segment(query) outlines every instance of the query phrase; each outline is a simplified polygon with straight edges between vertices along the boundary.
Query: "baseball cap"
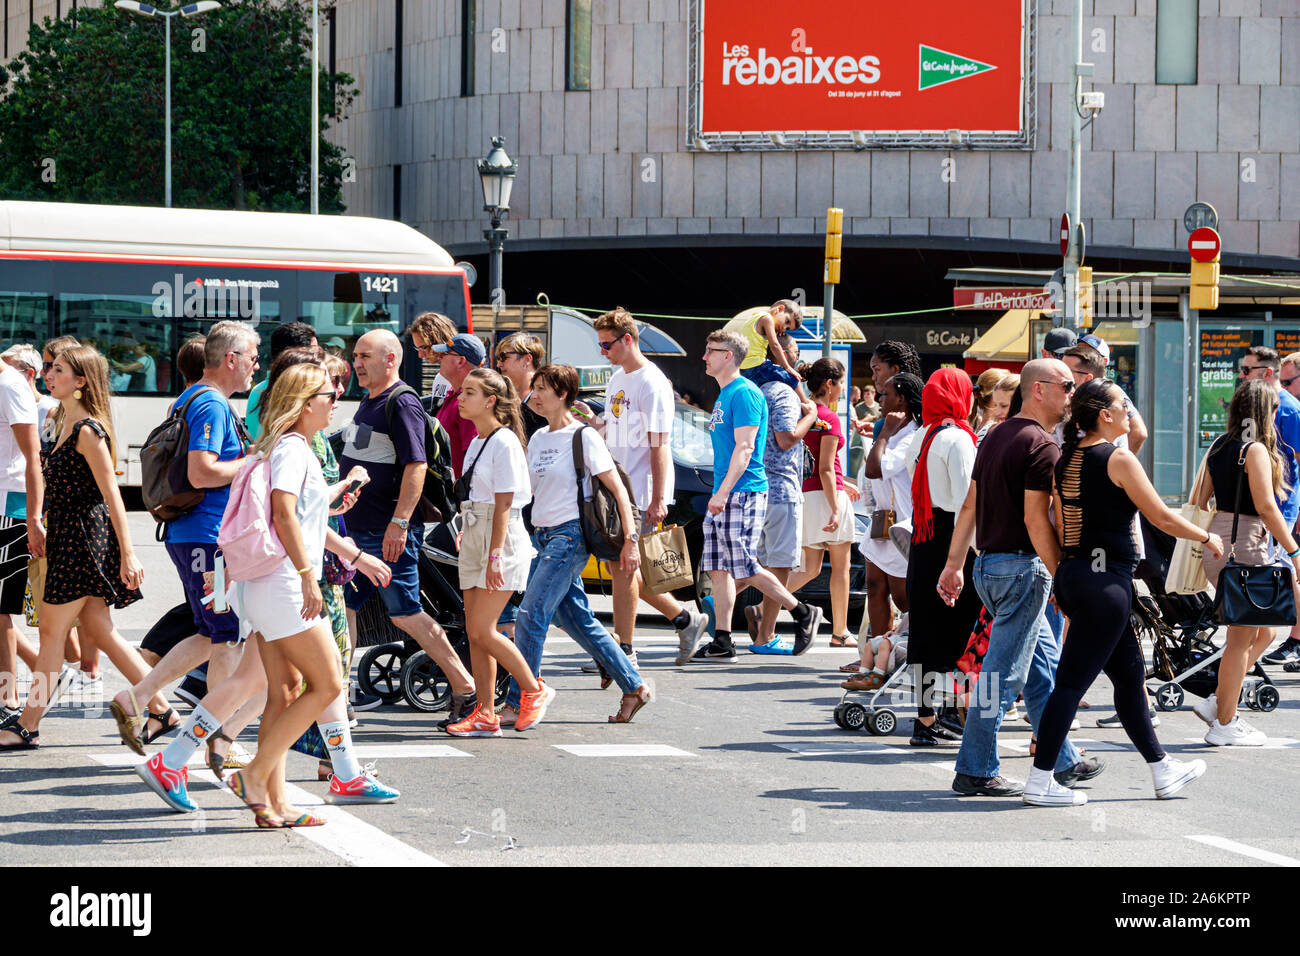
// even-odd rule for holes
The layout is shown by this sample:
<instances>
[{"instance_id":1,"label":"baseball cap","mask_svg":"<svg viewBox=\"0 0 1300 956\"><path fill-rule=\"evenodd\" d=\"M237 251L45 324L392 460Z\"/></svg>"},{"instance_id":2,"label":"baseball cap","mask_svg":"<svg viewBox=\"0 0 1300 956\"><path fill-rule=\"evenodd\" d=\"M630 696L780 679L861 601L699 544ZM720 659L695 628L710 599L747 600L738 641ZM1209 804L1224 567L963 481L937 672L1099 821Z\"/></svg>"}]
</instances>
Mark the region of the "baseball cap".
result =
<instances>
[{"instance_id":1,"label":"baseball cap","mask_svg":"<svg viewBox=\"0 0 1300 956\"><path fill-rule=\"evenodd\" d=\"M346 349L346 341L340 336L334 336L328 339L322 344L328 348L335 348Z\"/></svg>"},{"instance_id":2,"label":"baseball cap","mask_svg":"<svg viewBox=\"0 0 1300 956\"><path fill-rule=\"evenodd\" d=\"M432 351L440 353L454 352L462 356L476 366L481 366L486 358L486 349L481 340L475 336L464 333L459 333L454 336L450 345L431 345Z\"/></svg>"},{"instance_id":3,"label":"baseball cap","mask_svg":"<svg viewBox=\"0 0 1300 956\"><path fill-rule=\"evenodd\" d=\"M1104 364L1109 364L1110 358L1109 348L1105 341L1095 334L1086 334L1080 338L1080 342L1088 345L1095 349L1100 355Z\"/></svg>"},{"instance_id":4,"label":"baseball cap","mask_svg":"<svg viewBox=\"0 0 1300 956\"><path fill-rule=\"evenodd\" d=\"M1077 343L1078 339L1076 333L1070 329L1062 327L1054 327L1047 332L1044 341L1043 348L1059 357L1063 353Z\"/></svg>"}]
</instances>

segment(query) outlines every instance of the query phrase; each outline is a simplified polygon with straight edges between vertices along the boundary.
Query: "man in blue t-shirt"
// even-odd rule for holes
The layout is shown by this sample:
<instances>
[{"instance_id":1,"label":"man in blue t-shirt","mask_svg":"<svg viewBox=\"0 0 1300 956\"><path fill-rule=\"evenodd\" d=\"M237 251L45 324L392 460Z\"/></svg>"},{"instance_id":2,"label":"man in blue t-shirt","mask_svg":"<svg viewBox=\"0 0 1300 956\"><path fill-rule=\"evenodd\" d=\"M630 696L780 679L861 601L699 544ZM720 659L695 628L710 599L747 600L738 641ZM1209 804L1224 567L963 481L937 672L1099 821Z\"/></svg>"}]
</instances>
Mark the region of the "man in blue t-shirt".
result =
<instances>
[{"instance_id":1,"label":"man in blue t-shirt","mask_svg":"<svg viewBox=\"0 0 1300 956\"><path fill-rule=\"evenodd\" d=\"M448 675L453 697L449 723L468 715L476 702L473 681L439 625L422 609L417 558L425 527L415 515L426 473L425 414L417 394L407 392L395 398L390 432L386 411L387 398L401 383L399 378L403 349L394 333L378 328L360 336L354 347L353 362L357 384L366 394L345 433L345 444L340 463L341 474L360 464L370 477L346 519L348 531L361 551L381 556L392 570L392 581L378 592L394 625L411 636ZM354 648L357 640L357 612L371 596L375 586L360 574L344 590L349 627Z\"/></svg>"},{"instance_id":2,"label":"man in blue t-shirt","mask_svg":"<svg viewBox=\"0 0 1300 956\"><path fill-rule=\"evenodd\" d=\"M767 403L758 388L740 375L740 366L748 351L747 339L736 332L716 331L708 337L704 358L706 371L721 388L709 425L714 455L713 493L704 522L704 549L702 567L711 576L716 623L715 639L696 653L693 660L734 662L736 658L731 638L732 614L737 590L751 585L792 612L797 627L793 653L801 654L811 645L823 612L796 600L771 572L761 567L756 557L767 509L768 483L760 455L754 453L766 445L768 418Z\"/></svg>"},{"instance_id":3,"label":"man in blue t-shirt","mask_svg":"<svg viewBox=\"0 0 1300 956\"><path fill-rule=\"evenodd\" d=\"M245 433L228 400L233 393L248 391L258 364L259 335L249 324L222 320L209 329L204 348L204 372L201 380L184 390L173 405L176 410L187 405L185 416L188 428L187 475L192 487L206 491L196 508L166 525L166 549L178 572L194 620L195 634L174 646L137 686L116 695L113 701L128 715L135 716L133 700L144 702L195 667L208 660L207 684L212 690L233 673L241 657L239 621L233 612L215 613L212 603L202 603L208 591L203 575L215 569L216 538L229 496L229 489L245 453ZM225 735L233 738L247 721L244 717L225 721ZM145 729L148 735L159 729L153 719ZM257 708L245 708L247 719L256 716Z\"/></svg>"}]
</instances>

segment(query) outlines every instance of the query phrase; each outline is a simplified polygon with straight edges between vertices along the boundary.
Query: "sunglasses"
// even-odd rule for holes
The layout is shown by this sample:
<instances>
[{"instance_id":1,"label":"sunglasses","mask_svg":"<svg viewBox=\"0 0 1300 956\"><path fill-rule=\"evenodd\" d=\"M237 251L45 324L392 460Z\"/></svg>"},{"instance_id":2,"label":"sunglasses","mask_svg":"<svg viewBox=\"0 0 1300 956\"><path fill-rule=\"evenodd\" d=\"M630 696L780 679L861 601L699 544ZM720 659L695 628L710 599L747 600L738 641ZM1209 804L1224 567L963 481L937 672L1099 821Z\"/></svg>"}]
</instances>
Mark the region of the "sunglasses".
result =
<instances>
[{"instance_id":1,"label":"sunglasses","mask_svg":"<svg viewBox=\"0 0 1300 956\"><path fill-rule=\"evenodd\" d=\"M607 351L614 345L618 343L621 339L615 339L607 342L598 342L601 351Z\"/></svg>"},{"instance_id":2,"label":"sunglasses","mask_svg":"<svg viewBox=\"0 0 1300 956\"><path fill-rule=\"evenodd\" d=\"M1043 384L1055 385L1063 388L1064 391L1067 395L1076 389L1076 383L1072 381L1064 382L1057 381L1055 382L1044 382Z\"/></svg>"},{"instance_id":3,"label":"sunglasses","mask_svg":"<svg viewBox=\"0 0 1300 956\"><path fill-rule=\"evenodd\" d=\"M1300 375L1289 378L1284 378L1280 379L1281 385L1285 388L1289 388L1293 382L1297 381L1297 379L1300 379Z\"/></svg>"},{"instance_id":4,"label":"sunglasses","mask_svg":"<svg viewBox=\"0 0 1300 956\"><path fill-rule=\"evenodd\" d=\"M336 389L343 385L344 381L343 376L335 375L331 377L331 383Z\"/></svg>"},{"instance_id":5,"label":"sunglasses","mask_svg":"<svg viewBox=\"0 0 1300 956\"><path fill-rule=\"evenodd\" d=\"M49 371L52 367L54 363L52 362L42 362L41 369L43 373Z\"/></svg>"},{"instance_id":6,"label":"sunglasses","mask_svg":"<svg viewBox=\"0 0 1300 956\"><path fill-rule=\"evenodd\" d=\"M1241 374L1247 376L1252 372L1258 370L1264 366L1242 364L1239 368Z\"/></svg>"},{"instance_id":7,"label":"sunglasses","mask_svg":"<svg viewBox=\"0 0 1300 956\"><path fill-rule=\"evenodd\" d=\"M337 403L337 393L333 390L329 391L314 393L313 397L329 397L331 406Z\"/></svg>"}]
</instances>

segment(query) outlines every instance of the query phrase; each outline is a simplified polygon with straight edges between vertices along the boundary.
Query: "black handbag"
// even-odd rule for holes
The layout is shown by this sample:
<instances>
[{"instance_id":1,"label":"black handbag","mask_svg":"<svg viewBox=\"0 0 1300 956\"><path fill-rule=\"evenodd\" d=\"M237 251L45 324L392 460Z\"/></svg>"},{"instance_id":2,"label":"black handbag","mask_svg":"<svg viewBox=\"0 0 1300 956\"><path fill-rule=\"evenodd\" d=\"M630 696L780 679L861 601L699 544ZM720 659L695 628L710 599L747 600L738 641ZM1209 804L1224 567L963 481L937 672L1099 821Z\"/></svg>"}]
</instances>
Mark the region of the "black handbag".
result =
<instances>
[{"instance_id":1,"label":"black handbag","mask_svg":"<svg viewBox=\"0 0 1300 956\"><path fill-rule=\"evenodd\" d=\"M1291 567L1286 565L1248 565L1235 562L1235 542L1238 531L1242 487L1248 481L1245 469L1246 452L1251 442L1246 442L1241 447L1239 462L1242 470L1238 480L1229 559L1221 571L1214 600L1214 609L1219 622L1232 626L1261 627L1293 626L1297 620Z\"/></svg>"}]
</instances>

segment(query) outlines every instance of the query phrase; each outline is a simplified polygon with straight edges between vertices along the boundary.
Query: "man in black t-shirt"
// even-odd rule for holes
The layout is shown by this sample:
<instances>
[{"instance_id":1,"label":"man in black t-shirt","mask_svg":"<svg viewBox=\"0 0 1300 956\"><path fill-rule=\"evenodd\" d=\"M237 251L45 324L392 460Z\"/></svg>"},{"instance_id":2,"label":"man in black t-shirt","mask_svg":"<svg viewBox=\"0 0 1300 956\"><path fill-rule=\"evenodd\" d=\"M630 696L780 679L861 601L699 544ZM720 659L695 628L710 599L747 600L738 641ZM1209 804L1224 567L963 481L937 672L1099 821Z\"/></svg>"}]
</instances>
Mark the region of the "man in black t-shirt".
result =
<instances>
[{"instance_id":1,"label":"man in black t-shirt","mask_svg":"<svg viewBox=\"0 0 1300 956\"><path fill-rule=\"evenodd\" d=\"M1014 796L1023 793L1023 785L1000 777L996 737L1004 714L1022 692L1035 730L1053 688L1061 648L1044 615L1060 551L1049 513L1054 468L1060 454L1051 432L1065 419L1074 381L1068 367L1058 359L1038 359L1025 364L1021 374L1022 411L989 433L979 447L969 492L956 522L946 567L940 576L939 591L948 603L954 603L964 584L962 566L973 539L980 552L974 567L975 588L993 618L990 640L965 725L952 789L964 795ZM1055 768L1056 782L1070 787L1101 772L1103 765L1095 758L1084 758L1067 738Z\"/></svg>"}]
</instances>

